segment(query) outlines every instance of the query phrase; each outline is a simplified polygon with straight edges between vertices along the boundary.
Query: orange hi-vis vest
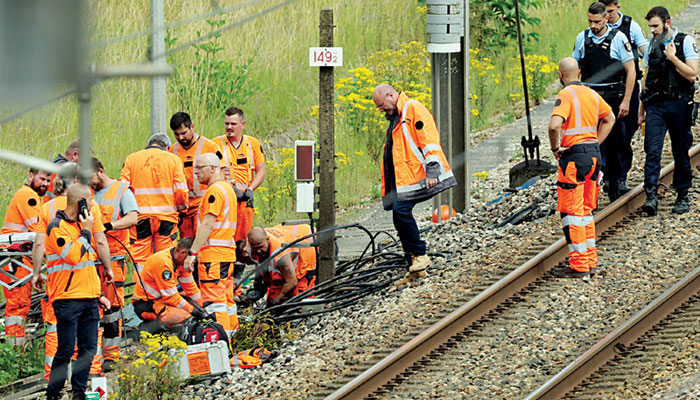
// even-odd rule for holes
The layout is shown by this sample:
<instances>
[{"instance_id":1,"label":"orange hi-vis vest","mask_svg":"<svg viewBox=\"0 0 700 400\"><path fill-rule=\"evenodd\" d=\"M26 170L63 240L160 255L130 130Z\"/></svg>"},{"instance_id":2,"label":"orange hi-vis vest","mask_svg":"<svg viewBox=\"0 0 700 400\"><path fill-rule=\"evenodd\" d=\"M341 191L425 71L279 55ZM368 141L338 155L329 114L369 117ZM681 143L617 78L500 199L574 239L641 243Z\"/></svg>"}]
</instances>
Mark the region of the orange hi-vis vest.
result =
<instances>
[{"instance_id":1,"label":"orange hi-vis vest","mask_svg":"<svg viewBox=\"0 0 700 400\"><path fill-rule=\"evenodd\" d=\"M200 227L206 214L212 214L216 216L216 221L210 234L199 252L200 262L231 262L235 261L235 243L234 236L237 225L237 203L236 196L231 186L221 181L215 181L207 190L202 198L200 205L198 216L198 224Z\"/></svg>"},{"instance_id":2,"label":"orange hi-vis vest","mask_svg":"<svg viewBox=\"0 0 700 400\"><path fill-rule=\"evenodd\" d=\"M120 210L120 203L125 190L128 190L128 186L123 182L115 180L109 187L100 201L99 206L101 213L103 223L116 221L122 216ZM113 260L125 256L128 252L122 245L128 245L129 241L129 229L111 230L107 236L107 241L109 246L110 254ZM118 243L117 240L122 243Z\"/></svg>"},{"instance_id":3,"label":"orange hi-vis vest","mask_svg":"<svg viewBox=\"0 0 700 400\"><path fill-rule=\"evenodd\" d=\"M268 282L271 282L272 286L281 286L284 282L281 272L278 268L278 263L285 255L290 254L293 267L296 271L298 264L298 249L291 247L276 253L285 244L296 240L295 236L289 231L276 226L272 228L265 228L269 241L269 255L261 260L251 252L251 257L257 261L262 262L269 257L273 256L268 265L260 265L263 269L263 279Z\"/></svg>"},{"instance_id":4,"label":"orange hi-vis vest","mask_svg":"<svg viewBox=\"0 0 700 400\"><path fill-rule=\"evenodd\" d=\"M69 220L64 211L58 211L55 218L51 220L47 228L46 250L47 270L47 293L50 302L61 299L85 299L98 298L101 292L100 281L95 264L97 253L91 244L92 234L85 229L81 229L81 225L77 222Z\"/></svg>"},{"instance_id":5,"label":"orange hi-vis vest","mask_svg":"<svg viewBox=\"0 0 700 400\"><path fill-rule=\"evenodd\" d=\"M401 91L397 104L397 108L400 112L400 120L392 130L392 155L394 167L396 190L397 196L400 201L427 197L456 184L455 178L440 144L440 139L436 124L430 112L418 101L410 99ZM427 165L435 161L439 166L438 185L430 189L426 189L425 182ZM386 196L384 159L382 158L381 168L382 196Z\"/></svg>"},{"instance_id":6,"label":"orange hi-vis vest","mask_svg":"<svg viewBox=\"0 0 700 400\"><path fill-rule=\"evenodd\" d=\"M291 247L289 249L298 253L296 264L296 271L297 279L301 279L307 275L307 273L314 271L316 267L316 253L315 249L312 245L314 241L313 238L308 238ZM284 235L284 237L287 241L280 245L284 245L311 234L311 226L307 224L291 225L283 225L279 224L269 230L282 230L289 233Z\"/></svg>"},{"instance_id":7,"label":"orange hi-vis vest","mask_svg":"<svg viewBox=\"0 0 700 400\"><path fill-rule=\"evenodd\" d=\"M217 144L207 138L202 136L198 136L196 141L187 150L176 142L171 146L170 151L181 159L188 188L188 208L187 213L191 214L196 212L199 206L201 198L208 187L200 183L194 171L194 162L196 158L203 154L209 153L216 154L220 161L223 157L221 149ZM225 166L222 160L222 167L226 167Z\"/></svg>"},{"instance_id":8,"label":"orange hi-vis vest","mask_svg":"<svg viewBox=\"0 0 700 400\"><path fill-rule=\"evenodd\" d=\"M214 143L220 146L223 152L223 160L227 166L224 169L225 179L240 190L244 191L251 183L253 179L256 165L265 161L260 142L255 138L244 134L238 149L233 146L226 135L222 135L213 139Z\"/></svg>"},{"instance_id":9,"label":"orange hi-vis vest","mask_svg":"<svg viewBox=\"0 0 700 400\"><path fill-rule=\"evenodd\" d=\"M191 313L194 307L182 297L177 289L179 284L186 296L199 303L201 298L201 294L195 282L192 274L185 271L183 266L175 266L174 247L159 252L150 257L147 261L139 276L135 277L134 299L144 301L153 300L155 313L160 313L165 306L169 306L183 309Z\"/></svg>"},{"instance_id":10,"label":"orange hi-vis vest","mask_svg":"<svg viewBox=\"0 0 700 400\"><path fill-rule=\"evenodd\" d=\"M597 132L599 120L608 115L611 111L610 107L597 92L583 85L579 82L573 82L568 84L558 93L554 109L551 115L556 115L562 117L564 121L562 125L562 135L560 142L560 147L570 147L583 142L593 140L597 140L598 133Z\"/></svg>"},{"instance_id":11,"label":"orange hi-vis vest","mask_svg":"<svg viewBox=\"0 0 700 400\"><path fill-rule=\"evenodd\" d=\"M128 184L133 190L139 210L139 220L155 217L161 220L178 223L178 211L185 211L188 206L188 190L182 162L178 156L155 147L150 147L143 150L133 153L126 158L120 176L120 180Z\"/></svg>"},{"instance_id":12,"label":"orange hi-vis vest","mask_svg":"<svg viewBox=\"0 0 700 400\"><path fill-rule=\"evenodd\" d=\"M65 195L61 195L56 197L43 205L41 211L39 220L39 224L37 227L38 231L46 232L49 224L56 216L58 211L66 210L67 202L67 198ZM92 233L100 232L104 232L105 229L102 220L102 214L96 202L93 202L90 212L93 216L94 219Z\"/></svg>"},{"instance_id":13,"label":"orange hi-vis vest","mask_svg":"<svg viewBox=\"0 0 700 400\"><path fill-rule=\"evenodd\" d=\"M4 234L28 232L37 232L37 224L39 221L39 217L42 203L40 198L36 192L27 185L23 185L13 196L7 209L4 222L0 233Z\"/></svg>"}]
</instances>

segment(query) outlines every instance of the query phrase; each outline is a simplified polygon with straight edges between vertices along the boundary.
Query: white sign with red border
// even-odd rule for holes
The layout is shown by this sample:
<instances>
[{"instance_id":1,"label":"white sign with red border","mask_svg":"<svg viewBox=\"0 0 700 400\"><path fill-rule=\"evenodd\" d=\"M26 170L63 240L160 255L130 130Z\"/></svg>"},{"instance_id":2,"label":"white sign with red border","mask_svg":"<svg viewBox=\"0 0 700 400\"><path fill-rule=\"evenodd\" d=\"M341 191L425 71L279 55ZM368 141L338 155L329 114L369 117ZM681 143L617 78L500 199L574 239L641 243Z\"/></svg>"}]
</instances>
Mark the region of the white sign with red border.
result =
<instances>
[{"instance_id":1,"label":"white sign with red border","mask_svg":"<svg viewBox=\"0 0 700 400\"><path fill-rule=\"evenodd\" d=\"M329 67L338 67L342 66L343 47L311 47L309 50L309 62L311 67L320 66Z\"/></svg>"}]
</instances>

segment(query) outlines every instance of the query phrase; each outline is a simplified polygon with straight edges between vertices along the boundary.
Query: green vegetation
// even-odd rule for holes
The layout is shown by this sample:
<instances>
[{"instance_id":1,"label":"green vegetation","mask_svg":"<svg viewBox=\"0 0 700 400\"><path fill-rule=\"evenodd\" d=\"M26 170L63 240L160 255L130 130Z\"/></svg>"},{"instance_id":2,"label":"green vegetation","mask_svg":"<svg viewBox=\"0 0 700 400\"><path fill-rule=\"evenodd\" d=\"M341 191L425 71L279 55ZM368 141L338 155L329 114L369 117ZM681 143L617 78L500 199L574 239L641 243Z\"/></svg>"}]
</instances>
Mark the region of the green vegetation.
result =
<instances>
[{"instance_id":1,"label":"green vegetation","mask_svg":"<svg viewBox=\"0 0 700 400\"><path fill-rule=\"evenodd\" d=\"M268 180L256 199L260 224L265 225L287 218L297 218L293 205L294 186L290 176L289 149L294 138L312 138L317 128L311 110L317 103L318 71L308 66L308 47L318 45L318 15L321 7L332 7L335 20L335 45L344 47L344 66L337 69L338 122L336 132L338 159L338 201L341 206L356 205L378 195L378 166L386 123L371 102L370 85L387 79L429 105L429 59L424 49L426 8L423 1L389 0L366 0L360 8L355 1L341 0L300 0L167 57L176 70L168 80L168 116L181 109L191 113L197 132L211 138L223 133L223 110L230 105L242 105L246 113L246 132L262 139L268 159ZM505 121L523 111L512 0L471 0L472 77L472 126L474 130ZM117 176L125 156L144 147L149 131L149 82L145 79L116 79L100 83L93 89L93 148L111 176ZM576 34L586 28L586 4L559 0L521 0L532 103L556 90L556 61L570 53ZM48 159L61 151L78 133L77 103L72 96L0 126L0 147ZM137 31L151 26L148 0L107 0L89 2L89 29L92 43ZM271 0L258 4L254 10L243 9L168 29L166 45L170 50L277 3ZM91 59L104 66L144 62L148 51L148 35L92 49ZM0 216L4 213L12 194L27 176L24 168L6 162L0 170ZM211 11L212 2L174 0L167 3L166 23ZM655 3L650 0L623 0L622 9L644 25L643 15ZM668 5L673 14L691 1L683 0ZM236 0L217 2L222 8L235 4Z\"/></svg>"},{"instance_id":2,"label":"green vegetation","mask_svg":"<svg viewBox=\"0 0 700 400\"><path fill-rule=\"evenodd\" d=\"M44 337L42 332L40 338L16 347L9 343L0 343L0 386L8 384L22 378L36 374L43 371L44 359Z\"/></svg>"}]
</instances>

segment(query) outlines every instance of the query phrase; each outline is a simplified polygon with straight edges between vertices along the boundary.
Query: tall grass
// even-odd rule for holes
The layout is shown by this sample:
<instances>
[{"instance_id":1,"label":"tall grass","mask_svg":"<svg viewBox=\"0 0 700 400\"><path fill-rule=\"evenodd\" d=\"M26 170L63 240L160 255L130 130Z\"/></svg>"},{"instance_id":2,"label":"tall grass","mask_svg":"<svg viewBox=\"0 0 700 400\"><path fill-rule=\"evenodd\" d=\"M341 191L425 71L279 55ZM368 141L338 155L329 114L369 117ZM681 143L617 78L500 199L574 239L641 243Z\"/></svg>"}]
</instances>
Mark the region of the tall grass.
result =
<instances>
[{"instance_id":1,"label":"tall grass","mask_svg":"<svg viewBox=\"0 0 700 400\"><path fill-rule=\"evenodd\" d=\"M398 45L411 40L423 40L425 25L416 9L417 2L404 0L364 0L360 3L352 0L299 0L242 26L226 31L218 40L224 49L216 55L234 65L244 63L256 51L257 55L249 70L249 78L259 85L259 90L243 105L247 122L246 133L264 139L273 137L288 130L294 133L299 125L309 120L311 108L318 103L318 68L308 67L308 47L318 46L319 11L323 6L334 9L334 44L344 48L344 66L338 69L337 78L347 69L360 65L367 56L377 50ZM147 79L114 79L95 86L93 92L93 147L96 156L102 160L110 176L118 176L123 160L127 155L144 147L150 131L150 86ZM70 97L0 126L0 147L43 158L50 158L64 150L66 145L78 135L78 111L75 97ZM195 80L192 67L197 61L193 47L172 56L169 60L177 70L178 82L168 78L167 116L181 110L191 113L197 132L209 138L223 134L223 105L221 110L208 110L202 99L181 98L176 85L194 86L203 84ZM94 0L89 2L89 19L90 43L150 27L150 0ZM92 50L91 59L102 65L115 65L142 62L147 58L148 40L146 36ZM3 162L0 171L0 216L4 216L5 210L13 193L26 178L26 168ZM165 18L167 23L211 11L210 0L167 0ZM205 20L171 29L167 34L178 46L212 30ZM213 18L231 23L278 3L278 1L265 1L251 8ZM277 144L272 141L266 148L268 157L275 157L273 149ZM241 1L219 1L220 7L226 7ZM3 110L0 116L9 115Z\"/></svg>"}]
</instances>

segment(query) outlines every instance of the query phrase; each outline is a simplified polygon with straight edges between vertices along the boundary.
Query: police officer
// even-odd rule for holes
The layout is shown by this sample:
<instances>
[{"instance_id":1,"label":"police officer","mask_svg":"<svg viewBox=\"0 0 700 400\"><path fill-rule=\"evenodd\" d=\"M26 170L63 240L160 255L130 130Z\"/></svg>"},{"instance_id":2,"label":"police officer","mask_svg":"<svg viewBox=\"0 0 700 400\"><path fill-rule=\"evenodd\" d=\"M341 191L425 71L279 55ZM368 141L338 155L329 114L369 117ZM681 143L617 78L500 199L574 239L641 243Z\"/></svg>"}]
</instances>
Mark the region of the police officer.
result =
<instances>
[{"instance_id":1,"label":"police officer","mask_svg":"<svg viewBox=\"0 0 700 400\"><path fill-rule=\"evenodd\" d=\"M636 75L635 84L632 94L629 113L627 117L619 119L623 127L624 139L620 150L621 172L621 176L619 182L619 188L620 194L624 194L630 190L626 183L628 173L632 165L633 153L631 144L634 134L638 130L639 94L639 85L638 81L643 77L639 65L639 58L644 55L648 42L639 24L628 15L624 15L619 11L620 7L618 0L600 0L605 5L609 18L608 27L617 29L626 36L630 44L634 58Z\"/></svg>"},{"instance_id":2,"label":"police officer","mask_svg":"<svg viewBox=\"0 0 700 400\"><path fill-rule=\"evenodd\" d=\"M631 46L624 34L618 30L606 26L609 19L604 3L596 2L589 6L588 11L589 28L578 34L572 56L579 62L581 70L581 78L584 84L598 92L601 96L612 108L614 114L618 117L618 121L628 115L636 77ZM622 175L620 153L625 141L622 123L616 122L608 138L601 146L601 154L603 158L603 167L604 179L607 183L608 189L608 196L612 202L620 196L619 181Z\"/></svg>"},{"instance_id":3,"label":"police officer","mask_svg":"<svg viewBox=\"0 0 700 400\"><path fill-rule=\"evenodd\" d=\"M698 45L692 36L679 32L677 28L671 26L670 14L666 8L658 6L649 10L645 18L653 34L653 38L645 54L646 73L642 85L641 104L638 123L646 122L645 148L646 156L644 185L647 197L642 209L650 216L656 215L658 206L657 195L658 182L661 167L660 162L664 139L667 128L670 135L675 166L673 178L673 185L677 192L677 198L671 212L681 214L690 210L688 190L691 185L692 177L688 151L692 143L691 120L694 86L698 71Z\"/></svg>"}]
</instances>

